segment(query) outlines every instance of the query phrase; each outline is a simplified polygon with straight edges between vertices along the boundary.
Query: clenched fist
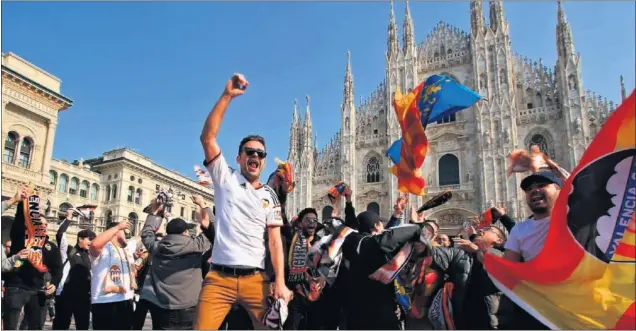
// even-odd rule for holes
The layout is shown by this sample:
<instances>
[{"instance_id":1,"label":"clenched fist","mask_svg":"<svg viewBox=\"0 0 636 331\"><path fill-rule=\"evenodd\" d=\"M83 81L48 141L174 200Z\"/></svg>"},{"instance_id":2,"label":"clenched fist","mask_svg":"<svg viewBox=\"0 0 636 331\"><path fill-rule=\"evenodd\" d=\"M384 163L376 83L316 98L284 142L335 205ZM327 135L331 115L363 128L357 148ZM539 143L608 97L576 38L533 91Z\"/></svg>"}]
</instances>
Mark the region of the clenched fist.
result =
<instances>
[{"instance_id":1,"label":"clenched fist","mask_svg":"<svg viewBox=\"0 0 636 331\"><path fill-rule=\"evenodd\" d=\"M248 87L249 83L242 74L237 73L233 75L233 76L226 84L223 94L232 98L239 96L245 93L245 91Z\"/></svg>"}]
</instances>

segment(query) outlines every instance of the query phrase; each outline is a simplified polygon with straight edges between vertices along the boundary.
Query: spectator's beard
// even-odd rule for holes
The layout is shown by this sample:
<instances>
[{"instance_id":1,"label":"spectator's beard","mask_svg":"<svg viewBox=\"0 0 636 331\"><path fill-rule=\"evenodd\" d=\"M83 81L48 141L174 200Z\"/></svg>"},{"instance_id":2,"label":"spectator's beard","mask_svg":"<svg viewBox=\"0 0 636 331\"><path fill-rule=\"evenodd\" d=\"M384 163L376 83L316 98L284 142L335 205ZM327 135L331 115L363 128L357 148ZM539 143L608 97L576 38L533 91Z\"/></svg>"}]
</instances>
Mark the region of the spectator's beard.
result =
<instances>
[{"instance_id":1,"label":"spectator's beard","mask_svg":"<svg viewBox=\"0 0 636 331\"><path fill-rule=\"evenodd\" d=\"M549 212L547 211L549 211L547 207L536 207L532 208L531 206L531 211L535 214L544 214Z\"/></svg>"}]
</instances>

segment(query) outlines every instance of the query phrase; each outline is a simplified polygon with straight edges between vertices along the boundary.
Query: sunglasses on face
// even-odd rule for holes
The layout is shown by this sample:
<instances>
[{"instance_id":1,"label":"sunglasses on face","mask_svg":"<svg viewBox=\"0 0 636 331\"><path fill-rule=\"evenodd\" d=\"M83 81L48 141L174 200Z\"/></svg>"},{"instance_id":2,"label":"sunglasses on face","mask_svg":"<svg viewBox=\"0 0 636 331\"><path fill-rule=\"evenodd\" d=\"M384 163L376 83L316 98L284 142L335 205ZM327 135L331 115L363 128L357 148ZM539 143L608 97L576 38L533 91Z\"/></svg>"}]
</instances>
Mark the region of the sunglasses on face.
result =
<instances>
[{"instance_id":1,"label":"sunglasses on face","mask_svg":"<svg viewBox=\"0 0 636 331\"><path fill-rule=\"evenodd\" d=\"M263 159L266 158L267 154L265 151L259 149L249 148L244 148L243 150L246 155L248 156L252 156L255 154L257 155L259 159Z\"/></svg>"},{"instance_id":2,"label":"sunglasses on face","mask_svg":"<svg viewBox=\"0 0 636 331\"><path fill-rule=\"evenodd\" d=\"M310 223L314 223L318 222L318 218L316 217L304 217L303 220L303 222L306 222L312 224Z\"/></svg>"}]
</instances>

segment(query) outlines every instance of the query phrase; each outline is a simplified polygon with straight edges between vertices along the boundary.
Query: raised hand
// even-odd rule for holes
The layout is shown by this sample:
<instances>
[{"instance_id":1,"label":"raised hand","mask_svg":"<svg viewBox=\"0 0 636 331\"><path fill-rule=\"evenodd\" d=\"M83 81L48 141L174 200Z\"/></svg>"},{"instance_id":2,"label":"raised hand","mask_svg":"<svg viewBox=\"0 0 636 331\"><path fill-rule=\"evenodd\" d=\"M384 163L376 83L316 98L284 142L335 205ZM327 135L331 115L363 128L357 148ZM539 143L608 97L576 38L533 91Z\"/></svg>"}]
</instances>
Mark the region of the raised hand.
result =
<instances>
[{"instance_id":1,"label":"raised hand","mask_svg":"<svg viewBox=\"0 0 636 331\"><path fill-rule=\"evenodd\" d=\"M205 208L205 203L203 199L200 195L192 195L191 198L192 202L201 208Z\"/></svg>"},{"instance_id":2,"label":"raised hand","mask_svg":"<svg viewBox=\"0 0 636 331\"><path fill-rule=\"evenodd\" d=\"M352 191L348 185L344 187L342 195L344 196L347 202L349 202L351 201Z\"/></svg>"},{"instance_id":3,"label":"raised hand","mask_svg":"<svg viewBox=\"0 0 636 331\"><path fill-rule=\"evenodd\" d=\"M29 249L24 249L20 251L17 254L20 260L24 260L28 259L29 251Z\"/></svg>"},{"instance_id":4,"label":"raised hand","mask_svg":"<svg viewBox=\"0 0 636 331\"><path fill-rule=\"evenodd\" d=\"M229 96L233 98L244 94L249 84L243 75L237 72L226 84L225 89L223 94Z\"/></svg>"},{"instance_id":5,"label":"raised hand","mask_svg":"<svg viewBox=\"0 0 636 331\"><path fill-rule=\"evenodd\" d=\"M393 216L398 217L404 212L406 205L406 198L402 196L401 196L397 198L396 202L393 207L394 209L394 211Z\"/></svg>"},{"instance_id":6,"label":"raised hand","mask_svg":"<svg viewBox=\"0 0 636 331\"><path fill-rule=\"evenodd\" d=\"M122 221L117 224L117 228L120 230L130 230L132 229L132 225L130 221L129 220L126 220Z\"/></svg>"}]
</instances>

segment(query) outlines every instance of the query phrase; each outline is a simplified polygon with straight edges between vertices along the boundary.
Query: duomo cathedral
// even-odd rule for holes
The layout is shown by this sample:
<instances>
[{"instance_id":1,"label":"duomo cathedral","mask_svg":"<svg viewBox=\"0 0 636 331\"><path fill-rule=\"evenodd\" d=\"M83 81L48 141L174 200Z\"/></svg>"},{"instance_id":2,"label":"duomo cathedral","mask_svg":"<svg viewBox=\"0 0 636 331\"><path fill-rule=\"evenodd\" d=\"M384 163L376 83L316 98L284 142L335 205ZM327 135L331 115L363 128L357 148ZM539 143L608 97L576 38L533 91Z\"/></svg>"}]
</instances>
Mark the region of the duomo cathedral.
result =
<instances>
[{"instance_id":1,"label":"duomo cathedral","mask_svg":"<svg viewBox=\"0 0 636 331\"><path fill-rule=\"evenodd\" d=\"M354 82L350 53L347 57L341 112L341 128L323 148L318 148L312 126L308 97L304 118L300 117L295 101L291 129L288 159L293 162L296 188L288 199L288 213L295 214L307 205L316 208L322 218L328 217L334 208L327 197L328 188L343 179L354 191L353 203L357 212L372 210L389 217L398 194L396 177L389 173L390 161L384 154L390 144L402 135L391 104L394 91L399 87L402 91L409 90L432 74L444 74L479 93L486 98L472 107L428 126L426 131L431 146L421 171L427 182L427 195L423 197L409 196L409 205L419 206L428 198L447 189L453 190L453 198L449 203L427 212L426 218L438 220L445 231L451 232L460 227L465 219L479 214L489 206L503 206L515 219L527 216L525 196L518 186L524 174L505 176L507 154L514 148L527 148L534 143L564 168L571 170L609 114L618 105L584 89L581 73L580 56L575 50L571 29L560 2L554 6L558 20L556 27L556 42L557 62L552 66L523 57L512 50L508 23L505 17L502 1L489 1L489 22L485 21L482 0L470 2L470 34L440 21L422 43L416 43L412 18L407 0L400 46L393 5L391 1L387 40L385 78L371 95L356 105L354 95ZM620 78L622 99L626 91ZM342 206L337 206L342 216Z\"/></svg>"}]
</instances>

